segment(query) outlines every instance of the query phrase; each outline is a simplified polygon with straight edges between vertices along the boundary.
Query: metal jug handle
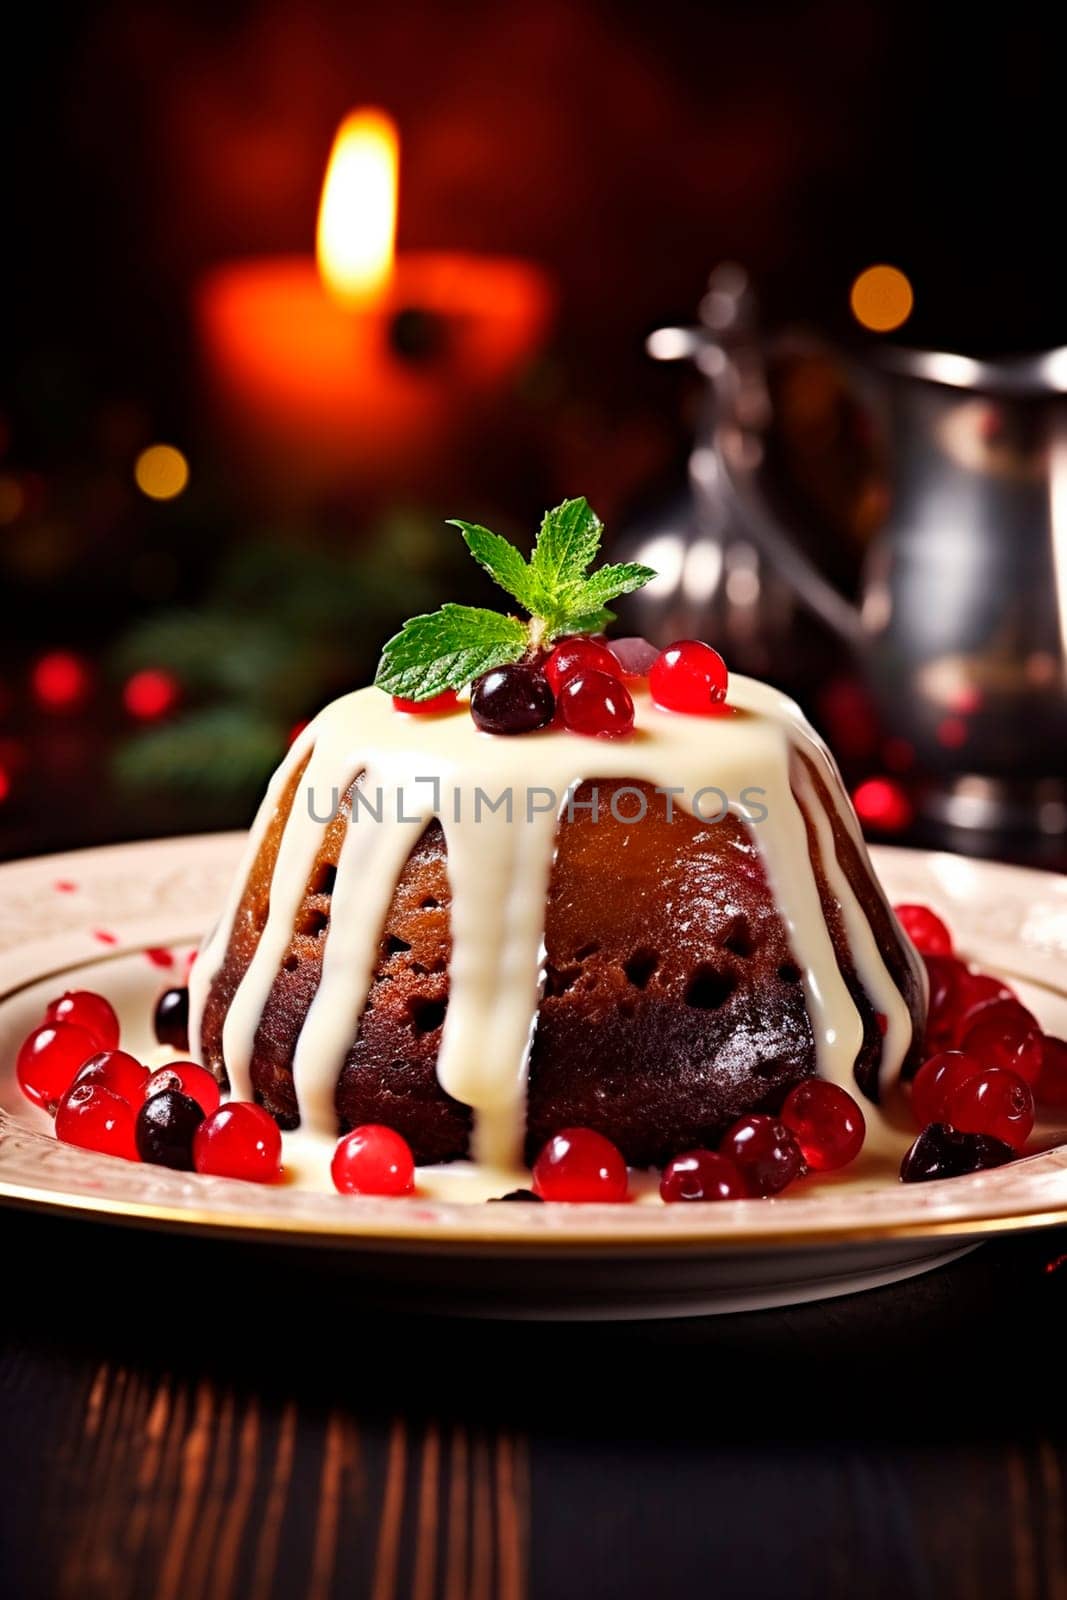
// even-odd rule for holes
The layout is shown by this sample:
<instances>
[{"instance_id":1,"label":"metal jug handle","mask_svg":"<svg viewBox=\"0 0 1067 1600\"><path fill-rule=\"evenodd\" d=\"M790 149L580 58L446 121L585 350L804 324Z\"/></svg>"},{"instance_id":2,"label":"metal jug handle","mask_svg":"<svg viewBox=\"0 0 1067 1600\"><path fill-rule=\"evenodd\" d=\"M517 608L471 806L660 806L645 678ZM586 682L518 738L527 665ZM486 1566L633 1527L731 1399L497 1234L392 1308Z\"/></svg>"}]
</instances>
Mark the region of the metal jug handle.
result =
<instances>
[{"instance_id":1,"label":"metal jug handle","mask_svg":"<svg viewBox=\"0 0 1067 1600\"><path fill-rule=\"evenodd\" d=\"M705 501L726 509L732 523L757 547L801 600L855 651L863 649L865 638L859 610L820 572L768 504L756 484L755 471L762 449L757 430L765 421L769 406L762 355L756 334L754 297L745 270L731 262L714 269L701 307L699 327L662 327L649 336L645 347L655 360L666 361L690 360L709 382L708 405L690 461L690 477L698 507Z\"/></svg>"}]
</instances>

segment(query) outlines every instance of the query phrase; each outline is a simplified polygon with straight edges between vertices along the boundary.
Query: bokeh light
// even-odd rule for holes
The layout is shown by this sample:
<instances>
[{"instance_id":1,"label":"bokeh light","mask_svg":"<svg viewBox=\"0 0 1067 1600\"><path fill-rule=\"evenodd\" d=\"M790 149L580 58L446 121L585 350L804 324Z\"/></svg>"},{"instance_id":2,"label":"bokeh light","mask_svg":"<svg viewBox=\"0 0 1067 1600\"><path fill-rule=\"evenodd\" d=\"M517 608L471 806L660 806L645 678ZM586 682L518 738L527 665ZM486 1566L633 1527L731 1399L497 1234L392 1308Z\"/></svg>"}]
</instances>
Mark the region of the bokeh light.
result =
<instances>
[{"instance_id":1,"label":"bokeh light","mask_svg":"<svg viewBox=\"0 0 1067 1600\"><path fill-rule=\"evenodd\" d=\"M905 830L913 818L913 808L907 793L900 784L887 777L872 777L859 784L851 796L861 823L882 832L895 833Z\"/></svg>"},{"instance_id":2,"label":"bokeh light","mask_svg":"<svg viewBox=\"0 0 1067 1600\"><path fill-rule=\"evenodd\" d=\"M126 682L123 689L123 703L128 713L139 720L150 721L158 720L174 708L180 697L180 686L176 678L166 670L157 668L148 668L133 674Z\"/></svg>"},{"instance_id":3,"label":"bokeh light","mask_svg":"<svg viewBox=\"0 0 1067 1600\"><path fill-rule=\"evenodd\" d=\"M87 666L81 658L67 651L54 651L39 658L32 669L31 682L34 697L41 706L49 710L64 711L76 709L87 699L90 688L90 676Z\"/></svg>"},{"instance_id":4,"label":"bokeh light","mask_svg":"<svg viewBox=\"0 0 1067 1600\"><path fill-rule=\"evenodd\" d=\"M180 450L168 444L155 444L142 451L135 462L134 475L137 486L147 497L162 501L174 499L183 492L189 480L189 467L186 458Z\"/></svg>"},{"instance_id":5,"label":"bokeh light","mask_svg":"<svg viewBox=\"0 0 1067 1600\"><path fill-rule=\"evenodd\" d=\"M22 514L26 506L26 494L18 479L10 475L0 475L0 525L7 525L15 522Z\"/></svg>"},{"instance_id":6,"label":"bokeh light","mask_svg":"<svg viewBox=\"0 0 1067 1600\"><path fill-rule=\"evenodd\" d=\"M887 264L877 264L869 267L859 274L853 283L850 294L850 306L857 321L868 330L876 332L889 332L901 326L911 314L914 304L914 294L910 281L900 269Z\"/></svg>"},{"instance_id":7,"label":"bokeh light","mask_svg":"<svg viewBox=\"0 0 1067 1600\"><path fill-rule=\"evenodd\" d=\"M10 793L11 783L9 776L3 766L0 766L0 806L4 803Z\"/></svg>"}]
</instances>

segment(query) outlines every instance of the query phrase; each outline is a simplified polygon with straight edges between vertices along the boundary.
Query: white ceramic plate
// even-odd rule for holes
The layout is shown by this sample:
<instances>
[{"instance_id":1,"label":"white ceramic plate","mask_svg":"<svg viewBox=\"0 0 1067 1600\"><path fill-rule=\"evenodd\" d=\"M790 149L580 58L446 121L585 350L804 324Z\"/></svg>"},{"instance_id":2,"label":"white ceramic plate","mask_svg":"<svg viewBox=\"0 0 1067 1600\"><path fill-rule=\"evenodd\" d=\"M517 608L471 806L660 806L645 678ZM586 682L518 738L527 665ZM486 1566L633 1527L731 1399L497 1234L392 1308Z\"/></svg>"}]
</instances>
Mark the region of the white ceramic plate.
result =
<instances>
[{"instance_id":1,"label":"white ceramic plate","mask_svg":"<svg viewBox=\"0 0 1067 1600\"><path fill-rule=\"evenodd\" d=\"M94 1155L56 1143L47 1117L20 1096L12 1069L18 1042L39 1019L46 1001L67 987L99 988L121 1012L124 1043L136 1053L151 1048L150 1013L159 990L184 972L183 958L217 910L240 847L240 835L216 835L108 848L0 866L0 1197L16 1203L158 1227L189 1229L334 1252L340 1267L358 1274L362 1289L392 1300L468 1314L601 1317L682 1315L797 1302L886 1283L928 1269L999 1231L1067 1223L1067 1146L1054 1148L993 1172L937 1183L904 1187L884 1173L802 1185L780 1200L712 1205L584 1207L460 1204L422 1198L386 1201L204 1178ZM1049 1030L1067 1036L1067 878L940 854L882 849L873 856L892 900L923 900L945 914L964 953L1009 977Z\"/></svg>"}]
</instances>

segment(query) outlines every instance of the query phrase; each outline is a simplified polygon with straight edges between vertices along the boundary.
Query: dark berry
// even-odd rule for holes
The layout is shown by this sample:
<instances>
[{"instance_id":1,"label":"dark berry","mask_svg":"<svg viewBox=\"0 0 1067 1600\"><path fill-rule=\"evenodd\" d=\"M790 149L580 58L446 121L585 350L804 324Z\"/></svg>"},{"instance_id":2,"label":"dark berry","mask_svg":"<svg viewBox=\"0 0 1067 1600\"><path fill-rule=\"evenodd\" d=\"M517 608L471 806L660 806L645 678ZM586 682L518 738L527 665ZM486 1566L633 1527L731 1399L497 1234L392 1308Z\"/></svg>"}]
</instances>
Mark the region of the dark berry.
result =
<instances>
[{"instance_id":1,"label":"dark berry","mask_svg":"<svg viewBox=\"0 0 1067 1600\"><path fill-rule=\"evenodd\" d=\"M893 907L897 918L904 930L917 950L926 955L950 956L954 954L951 935L943 921L929 908L920 904L903 904Z\"/></svg>"},{"instance_id":2,"label":"dark berry","mask_svg":"<svg viewBox=\"0 0 1067 1600\"><path fill-rule=\"evenodd\" d=\"M792 1133L781 1121L769 1115L756 1113L743 1117L729 1129L720 1144L719 1152L738 1166L754 1194L766 1197L780 1192L804 1172L804 1160L800 1149Z\"/></svg>"},{"instance_id":3,"label":"dark berry","mask_svg":"<svg viewBox=\"0 0 1067 1600\"><path fill-rule=\"evenodd\" d=\"M780 1120L793 1134L807 1166L816 1171L837 1170L853 1161L863 1146L866 1131L864 1116L857 1102L839 1085L817 1078L809 1078L796 1085L790 1092L782 1106Z\"/></svg>"},{"instance_id":4,"label":"dark berry","mask_svg":"<svg viewBox=\"0 0 1067 1600\"><path fill-rule=\"evenodd\" d=\"M204 1118L194 1134L193 1154L195 1169L200 1174L244 1179L255 1182L275 1182L280 1177L282 1148L280 1131L273 1119L261 1106L248 1102L230 1101Z\"/></svg>"},{"instance_id":5,"label":"dark berry","mask_svg":"<svg viewBox=\"0 0 1067 1600\"><path fill-rule=\"evenodd\" d=\"M674 1158L665 1168L660 1183L660 1195L665 1203L692 1201L712 1202L747 1198L751 1193L748 1183L737 1166L723 1155L704 1149L695 1149Z\"/></svg>"},{"instance_id":6,"label":"dark berry","mask_svg":"<svg viewBox=\"0 0 1067 1600\"><path fill-rule=\"evenodd\" d=\"M411 1193L414 1187L415 1165L411 1149L406 1140L391 1128L378 1124L366 1124L351 1131L338 1141L331 1163L331 1173L335 1187L340 1193L385 1196L403 1196Z\"/></svg>"},{"instance_id":7,"label":"dark berry","mask_svg":"<svg viewBox=\"0 0 1067 1600\"><path fill-rule=\"evenodd\" d=\"M618 660L607 647L591 639L577 636L563 640L552 649L544 664L544 673L554 694L558 697L564 685L577 674L593 671L604 673L617 679L623 674Z\"/></svg>"},{"instance_id":8,"label":"dark berry","mask_svg":"<svg viewBox=\"0 0 1067 1600\"><path fill-rule=\"evenodd\" d=\"M153 1095L143 1103L137 1115L135 1129L137 1148L142 1161L189 1172L194 1169L193 1144L195 1133L204 1119L204 1111L193 1098L173 1090L164 1090Z\"/></svg>"},{"instance_id":9,"label":"dark berry","mask_svg":"<svg viewBox=\"0 0 1067 1600\"><path fill-rule=\"evenodd\" d=\"M667 647L652 666L649 675L649 684L654 702L664 709L692 714L708 714L725 699L728 682L727 668L721 656L710 646L699 640L682 640Z\"/></svg>"},{"instance_id":10,"label":"dark berry","mask_svg":"<svg viewBox=\"0 0 1067 1600\"><path fill-rule=\"evenodd\" d=\"M521 1202L538 1203L543 1203L541 1197L529 1189L520 1188L509 1192L501 1196L491 1197L489 1203Z\"/></svg>"},{"instance_id":11,"label":"dark berry","mask_svg":"<svg viewBox=\"0 0 1067 1600\"><path fill-rule=\"evenodd\" d=\"M478 729L492 734L509 735L530 732L545 726L551 721L555 710L555 700L547 680L539 668L519 663L493 669L475 681L471 699L471 715Z\"/></svg>"},{"instance_id":12,"label":"dark berry","mask_svg":"<svg viewBox=\"0 0 1067 1600\"><path fill-rule=\"evenodd\" d=\"M58 1102L71 1084L79 1068L99 1051L95 1036L73 1023L53 1022L34 1029L22 1043L16 1060L16 1076L23 1093L36 1105L46 1108Z\"/></svg>"},{"instance_id":13,"label":"dark berry","mask_svg":"<svg viewBox=\"0 0 1067 1600\"><path fill-rule=\"evenodd\" d=\"M560 703L564 725L573 732L587 736L613 738L623 737L632 732L634 724L634 705L628 690L618 678L605 672L583 670L568 679L560 692Z\"/></svg>"},{"instance_id":14,"label":"dark berry","mask_svg":"<svg viewBox=\"0 0 1067 1600\"><path fill-rule=\"evenodd\" d=\"M900 1181L907 1183L954 1177L1003 1165L1015 1158L1016 1152L1011 1146L998 1139L982 1134L960 1132L944 1123L934 1123L923 1129L903 1159L900 1170Z\"/></svg>"},{"instance_id":15,"label":"dark berry","mask_svg":"<svg viewBox=\"0 0 1067 1600\"><path fill-rule=\"evenodd\" d=\"M533 1168L534 1191L544 1200L577 1203L625 1201L628 1190L628 1170L621 1153L611 1141L593 1130L578 1127L562 1130L548 1141L538 1156Z\"/></svg>"},{"instance_id":16,"label":"dark berry","mask_svg":"<svg viewBox=\"0 0 1067 1600\"><path fill-rule=\"evenodd\" d=\"M155 1008L154 1021L155 1035L159 1043L180 1051L187 1051L189 1047L189 992L187 987L167 989L160 997Z\"/></svg>"},{"instance_id":17,"label":"dark berry","mask_svg":"<svg viewBox=\"0 0 1067 1600\"><path fill-rule=\"evenodd\" d=\"M61 998L50 1003L46 1012L46 1021L71 1023L83 1028L97 1039L99 1051L109 1051L117 1049L120 1036L120 1029L118 1017L108 1001L101 995L88 991L71 991L63 994Z\"/></svg>"}]
</instances>

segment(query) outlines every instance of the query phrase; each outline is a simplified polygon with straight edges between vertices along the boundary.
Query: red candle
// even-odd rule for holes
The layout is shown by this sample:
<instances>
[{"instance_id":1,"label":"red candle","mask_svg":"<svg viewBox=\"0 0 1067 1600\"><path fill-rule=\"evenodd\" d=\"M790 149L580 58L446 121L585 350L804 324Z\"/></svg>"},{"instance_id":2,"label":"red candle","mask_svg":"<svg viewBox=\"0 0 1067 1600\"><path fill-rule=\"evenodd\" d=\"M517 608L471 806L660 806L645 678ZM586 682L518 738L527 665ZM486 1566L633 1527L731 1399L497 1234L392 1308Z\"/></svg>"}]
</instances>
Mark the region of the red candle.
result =
<instances>
[{"instance_id":1,"label":"red candle","mask_svg":"<svg viewBox=\"0 0 1067 1600\"><path fill-rule=\"evenodd\" d=\"M301 490L378 485L444 459L474 415L495 399L544 338L552 313L552 293L545 274L526 261L451 253L394 253L398 181L398 148L395 127L381 112L361 111L348 116L337 134L326 175L318 225L317 256L238 261L215 268L198 285L196 313L204 369L228 442L272 482Z\"/></svg>"}]
</instances>

